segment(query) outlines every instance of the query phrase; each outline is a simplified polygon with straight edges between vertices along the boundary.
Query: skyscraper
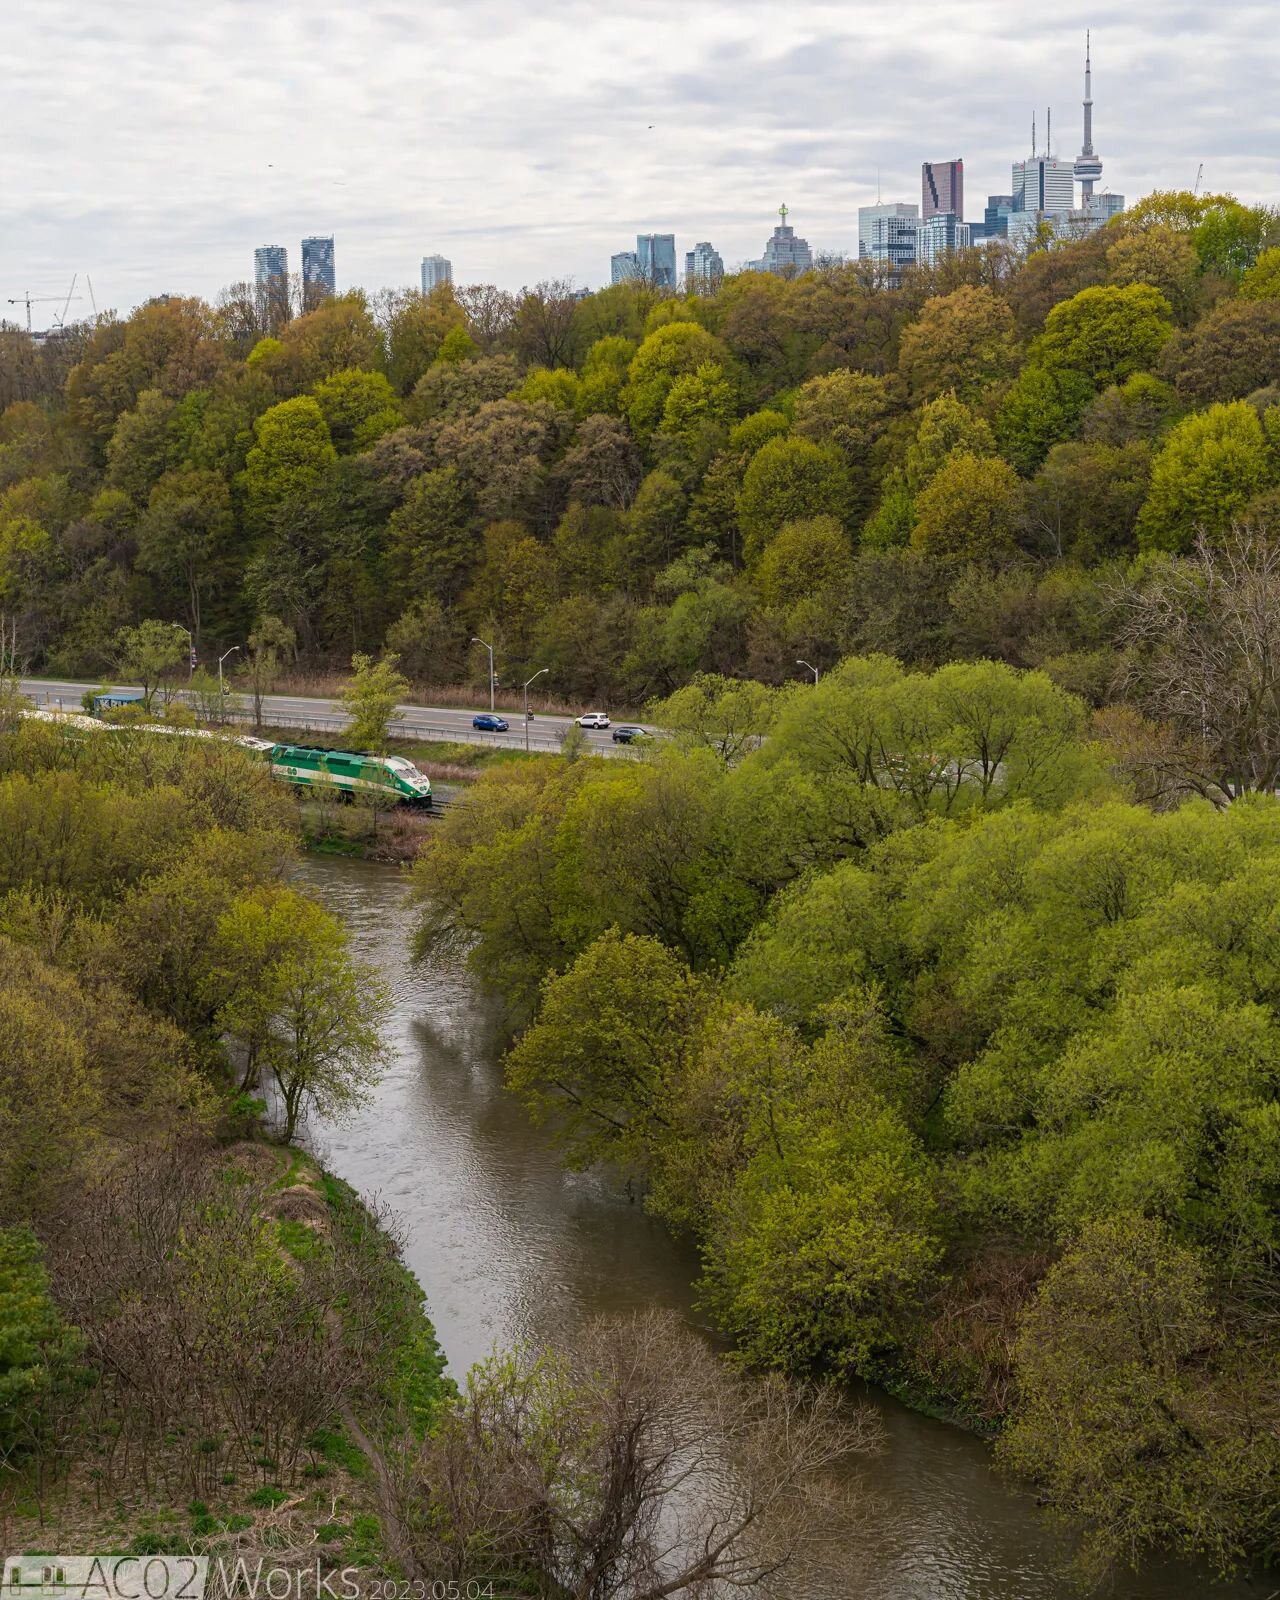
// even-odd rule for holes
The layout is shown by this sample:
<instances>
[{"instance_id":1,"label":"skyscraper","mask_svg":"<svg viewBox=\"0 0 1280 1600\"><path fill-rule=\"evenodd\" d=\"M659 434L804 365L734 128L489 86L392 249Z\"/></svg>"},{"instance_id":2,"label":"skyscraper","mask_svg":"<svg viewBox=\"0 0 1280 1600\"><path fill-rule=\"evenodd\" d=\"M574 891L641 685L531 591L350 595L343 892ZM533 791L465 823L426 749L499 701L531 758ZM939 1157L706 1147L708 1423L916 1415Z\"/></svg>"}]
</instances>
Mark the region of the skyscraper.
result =
<instances>
[{"instance_id":1,"label":"skyscraper","mask_svg":"<svg viewBox=\"0 0 1280 1600\"><path fill-rule=\"evenodd\" d=\"M637 236L636 253L639 265L639 276L651 286L675 289L676 285L676 251L674 234L643 234Z\"/></svg>"},{"instance_id":2,"label":"skyscraper","mask_svg":"<svg viewBox=\"0 0 1280 1600\"><path fill-rule=\"evenodd\" d=\"M310 236L301 241L301 263L304 294L309 302L336 293L336 282L334 240L333 236Z\"/></svg>"},{"instance_id":3,"label":"skyscraper","mask_svg":"<svg viewBox=\"0 0 1280 1600\"><path fill-rule=\"evenodd\" d=\"M287 249L282 246L265 246L255 249L254 256L256 295L259 313L269 327L275 329L289 317L289 287Z\"/></svg>"},{"instance_id":4,"label":"skyscraper","mask_svg":"<svg viewBox=\"0 0 1280 1600\"><path fill-rule=\"evenodd\" d=\"M959 222L964 219L964 164L961 158L939 163L927 162L922 164L922 198L921 217L925 220L940 214L953 214Z\"/></svg>"},{"instance_id":5,"label":"skyscraper","mask_svg":"<svg viewBox=\"0 0 1280 1600\"><path fill-rule=\"evenodd\" d=\"M760 270L784 277L794 277L811 269L813 263L811 250L808 241L797 236L793 228L787 224L788 207L784 203L779 209L780 220L766 244L764 254L759 263Z\"/></svg>"},{"instance_id":6,"label":"skyscraper","mask_svg":"<svg viewBox=\"0 0 1280 1600\"><path fill-rule=\"evenodd\" d=\"M641 276L640 258L635 251L624 251L613 254L611 258L611 280L613 284L639 280Z\"/></svg>"},{"instance_id":7,"label":"skyscraper","mask_svg":"<svg viewBox=\"0 0 1280 1600\"><path fill-rule=\"evenodd\" d=\"M939 212L919 223L917 229L916 258L919 262L932 264L949 255L967 249L970 243L970 228L951 212Z\"/></svg>"},{"instance_id":8,"label":"skyscraper","mask_svg":"<svg viewBox=\"0 0 1280 1600\"><path fill-rule=\"evenodd\" d=\"M686 253L685 286L687 292L704 292L713 290L718 287L724 276L724 265L722 257L709 242L702 241L696 244L693 250Z\"/></svg>"},{"instance_id":9,"label":"skyscraper","mask_svg":"<svg viewBox=\"0 0 1280 1600\"><path fill-rule=\"evenodd\" d=\"M968 223L971 244L975 246L988 240L1007 237L1009 215L1013 208L1013 197L1009 195L988 195L982 220Z\"/></svg>"},{"instance_id":10,"label":"skyscraper","mask_svg":"<svg viewBox=\"0 0 1280 1600\"><path fill-rule=\"evenodd\" d=\"M1074 175L1082 184L1082 207L1087 211L1094 192L1094 185L1102 174L1102 161L1094 152L1092 142L1092 107L1090 34L1087 30L1083 115L1083 141L1081 151L1074 162Z\"/></svg>"},{"instance_id":11,"label":"skyscraper","mask_svg":"<svg viewBox=\"0 0 1280 1600\"><path fill-rule=\"evenodd\" d=\"M273 245L256 248L254 252L255 284L265 288L273 280L287 280L288 274L287 247Z\"/></svg>"},{"instance_id":12,"label":"skyscraper","mask_svg":"<svg viewBox=\"0 0 1280 1600\"><path fill-rule=\"evenodd\" d=\"M860 259L887 260L887 242L889 231L887 224L891 222L895 225L893 230L895 237L909 232L914 241L914 230L919 218L918 207L912 203L878 203L858 208L858 254ZM911 259L914 259L914 243L911 244ZM903 229L902 223L910 223L909 229Z\"/></svg>"},{"instance_id":13,"label":"skyscraper","mask_svg":"<svg viewBox=\"0 0 1280 1600\"><path fill-rule=\"evenodd\" d=\"M1074 206L1074 164L1045 153L1012 164L1013 212L1051 214L1068 213Z\"/></svg>"},{"instance_id":14,"label":"skyscraper","mask_svg":"<svg viewBox=\"0 0 1280 1600\"><path fill-rule=\"evenodd\" d=\"M452 261L438 254L422 257L421 266L421 278L422 292L428 295L437 285L453 283Z\"/></svg>"}]
</instances>

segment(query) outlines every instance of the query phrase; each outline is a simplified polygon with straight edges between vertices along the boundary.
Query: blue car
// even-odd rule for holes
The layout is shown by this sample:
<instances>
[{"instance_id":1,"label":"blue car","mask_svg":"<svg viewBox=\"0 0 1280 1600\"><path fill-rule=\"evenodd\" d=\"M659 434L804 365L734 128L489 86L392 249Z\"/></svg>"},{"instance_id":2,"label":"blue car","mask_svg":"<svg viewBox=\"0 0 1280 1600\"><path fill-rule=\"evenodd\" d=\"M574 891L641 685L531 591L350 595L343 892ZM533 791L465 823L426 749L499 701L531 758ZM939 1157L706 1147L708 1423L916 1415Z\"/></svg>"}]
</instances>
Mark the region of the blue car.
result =
<instances>
[{"instance_id":1,"label":"blue car","mask_svg":"<svg viewBox=\"0 0 1280 1600\"><path fill-rule=\"evenodd\" d=\"M500 716L490 713L484 713L474 716L472 724L473 728L481 731L502 732L508 731L509 727L507 720Z\"/></svg>"}]
</instances>

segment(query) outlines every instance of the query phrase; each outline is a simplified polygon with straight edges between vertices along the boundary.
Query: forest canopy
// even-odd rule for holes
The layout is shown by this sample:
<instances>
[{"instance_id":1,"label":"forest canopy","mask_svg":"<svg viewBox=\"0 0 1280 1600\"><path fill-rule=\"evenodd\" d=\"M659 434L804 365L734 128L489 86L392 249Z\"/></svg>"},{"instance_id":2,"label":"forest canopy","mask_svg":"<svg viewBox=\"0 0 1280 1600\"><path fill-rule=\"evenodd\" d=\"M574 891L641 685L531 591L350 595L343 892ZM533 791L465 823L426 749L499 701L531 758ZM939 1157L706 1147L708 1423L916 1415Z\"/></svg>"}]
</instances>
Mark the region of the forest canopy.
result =
<instances>
[{"instance_id":1,"label":"forest canopy","mask_svg":"<svg viewBox=\"0 0 1280 1600\"><path fill-rule=\"evenodd\" d=\"M1099 232L1019 254L996 242L894 278L873 262L824 266L791 280L745 272L688 298L630 283L583 295L556 281L509 295L490 286L345 295L298 310L236 285L212 304L167 295L35 344L18 327L0 327L0 611L17 622L19 659L30 669L94 676L119 670L121 631L152 617L183 624L206 660L265 625L288 629L305 664L331 667L390 647L417 684L483 681L471 637L494 640L503 683L548 666L548 687L564 698L636 706L708 672L781 683L801 657L825 669L847 654L885 649L911 666L986 655L1040 668L1097 704L1109 698L1116 643L1104 613L1108 565L1191 548L1198 534L1272 521L1280 492L1280 220L1223 196L1152 195ZM977 607L966 577L997 574L1000 587Z\"/></svg>"}]
</instances>

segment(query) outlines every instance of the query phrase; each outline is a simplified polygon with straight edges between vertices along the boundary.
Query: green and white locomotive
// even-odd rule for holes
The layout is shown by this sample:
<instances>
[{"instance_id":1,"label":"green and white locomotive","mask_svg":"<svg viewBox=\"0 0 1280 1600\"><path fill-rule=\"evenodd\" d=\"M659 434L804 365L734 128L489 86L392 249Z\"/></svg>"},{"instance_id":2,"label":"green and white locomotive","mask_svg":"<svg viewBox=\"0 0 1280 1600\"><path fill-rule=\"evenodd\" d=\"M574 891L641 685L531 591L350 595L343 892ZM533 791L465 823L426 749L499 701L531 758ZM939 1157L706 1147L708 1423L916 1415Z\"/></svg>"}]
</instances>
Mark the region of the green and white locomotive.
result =
<instances>
[{"instance_id":1,"label":"green and white locomotive","mask_svg":"<svg viewBox=\"0 0 1280 1600\"><path fill-rule=\"evenodd\" d=\"M264 754L269 761L273 777L291 784L301 798L315 790L336 790L343 799L353 799L358 792L381 798L387 805L401 805L429 809L433 803L430 780L411 762L400 756L384 757L367 753L310 746L274 744Z\"/></svg>"}]
</instances>

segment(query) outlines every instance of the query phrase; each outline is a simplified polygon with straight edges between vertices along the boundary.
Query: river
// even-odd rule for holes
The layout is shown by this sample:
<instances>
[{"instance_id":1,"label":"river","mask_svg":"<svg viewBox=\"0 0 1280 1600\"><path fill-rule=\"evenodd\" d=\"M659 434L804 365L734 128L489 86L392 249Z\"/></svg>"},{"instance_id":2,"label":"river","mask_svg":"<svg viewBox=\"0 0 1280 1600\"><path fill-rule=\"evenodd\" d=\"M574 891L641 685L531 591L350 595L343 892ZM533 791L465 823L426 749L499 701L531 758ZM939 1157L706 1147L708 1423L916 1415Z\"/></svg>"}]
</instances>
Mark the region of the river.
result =
<instances>
[{"instance_id":1,"label":"river","mask_svg":"<svg viewBox=\"0 0 1280 1600\"><path fill-rule=\"evenodd\" d=\"M407 1261L426 1290L430 1313L455 1378L499 1344L572 1340L577 1328L595 1314L654 1306L674 1308L698 1325L691 1286L697 1270L696 1254L600 1177L563 1172L548 1136L533 1127L503 1089L494 1012L459 965L411 966L408 956L411 919L404 905L404 878L393 868L335 858L309 857L297 875L348 926L357 955L380 968L394 995L389 1031L395 1059L366 1107L344 1124L312 1123L306 1135L320 1159L363 1194L386 1201L400 1221ZM867 1396L885 1425L886 1447L867 1470L877 1497L893 1511L889 1531L878 1538L872 1572L794 1594L798 1600L1081 1600L1063 1569L1067 1548L1031 1502L996 1475L983 1442L873 1392ZM1119 1600L1267 1600L1275 1584L1217 1583L1180 1564L1121 1578L1102 1592Z\"/></svg>"}]
</instances>

